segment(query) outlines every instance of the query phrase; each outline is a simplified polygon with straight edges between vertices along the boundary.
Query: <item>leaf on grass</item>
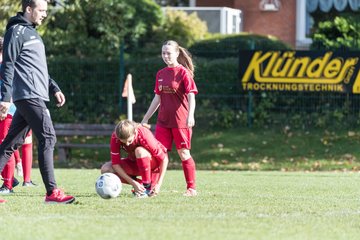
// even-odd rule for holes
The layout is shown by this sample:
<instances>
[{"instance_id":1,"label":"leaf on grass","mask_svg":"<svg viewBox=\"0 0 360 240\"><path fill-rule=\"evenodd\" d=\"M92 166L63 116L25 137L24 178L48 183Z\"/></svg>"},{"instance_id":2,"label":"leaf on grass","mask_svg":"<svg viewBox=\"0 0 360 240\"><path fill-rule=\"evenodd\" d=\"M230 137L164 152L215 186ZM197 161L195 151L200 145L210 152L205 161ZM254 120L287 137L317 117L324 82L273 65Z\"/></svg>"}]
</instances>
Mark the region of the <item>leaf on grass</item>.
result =
<instances>
[{"instance_id":1,"label":"leaf on grass","mask_svg":"<svg viewBox=\"0 0 360 240\"><path fill-rule=\"evenodd\" d=\"M252 170L259 170L260 168L260 164L256 162L250 162L249 164L248 162L248 167Z\"/></svg>"},{"instance_id":2,"label":"leaf on grass","mask_svg":"<svg viewBox=\"0 0 360 240\"><path fill-rule=\"evenodd\" d=\"M241 169L243 167L243 163L242 162L238 162L237 164L236 162L236 166L240 167Z\"/></svg>"},{"instance_id":3,"label":"leaf on grass","mask_svg":"<svg viewBox=\"0 0 360 240\"><path fill-rule=\"evenodd\" d=\"M290 126L288 126L288 125L284 127L283 130L283 131L286 135L290 130L291 129Z\"/></svg>"},{"instance_id":4,"label":"leaf on grass","mask_svg":"<svg viewBox=\"0 0 360 240\"><path fill-rule=\"evenodd\" d=\"M314 169L318 169L322 167L322 165L320 161L315 161L312 166Z\"/></svg>"},{"instance_id":5,"label":"leaf on grass","mask_svg":"<svg viewBox=\"0 0 360 240\"><path fill-rule=\"evenodd\" d=\"M356 161L356 156L355 156L351 154L347 153L348 154L344 154L341 158L348 161L353 162L351 161Z\"/></svg>"},{"instance_id":6,"label":"leaf on grass","mask_svg":"<svg viewBox=\"0 0 360 240\"><path fill-rule=\"evenodd\" d=\"M221 160L221 163L227 165L225 164L229 164L229 161L225 159Z\"/></svg>"},{"instance_id":7,"label":"leaf on grass","mask_svg":"<svg viewBox=\"0 0 360 240\"><path fill-rule=\"evenodd\" d=\"M353 137L357 134L355 132L351 131L349 131L348 134L349 137Z\"/></svg>"},{"instance_id":8,"label":"leaf on grass","mask_svg":"<svg viewBox=\"0 0 360 240\"><path fill-rule=\"evenodd\" d=\"M219 165L219 163L217 162L213 162L212 165L214 167L218 167Z\"/></svg>"},{"instance_id":9,"label":"leaf on grass","mask_svg":"<svg viewBox=\"0 0 360 240\"><path fill-rule=\"evenodd\" d=\"M325 145L328 145L329 144L327 140L323 138L321 138L321 142Z\"/></svg>"}]
</instances>

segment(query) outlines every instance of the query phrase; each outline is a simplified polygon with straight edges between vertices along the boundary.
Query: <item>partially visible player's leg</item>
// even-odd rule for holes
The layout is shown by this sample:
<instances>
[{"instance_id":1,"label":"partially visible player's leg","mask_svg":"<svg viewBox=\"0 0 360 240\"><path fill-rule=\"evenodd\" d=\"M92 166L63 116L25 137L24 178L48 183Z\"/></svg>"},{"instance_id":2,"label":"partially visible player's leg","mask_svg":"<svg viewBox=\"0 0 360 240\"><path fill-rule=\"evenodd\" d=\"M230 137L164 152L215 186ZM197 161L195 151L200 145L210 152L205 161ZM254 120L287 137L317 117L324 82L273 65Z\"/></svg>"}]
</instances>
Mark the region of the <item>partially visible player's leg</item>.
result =
<instances>
[{"instance_id":1,"label":"partially visible player's leg","mask_svg":"<svg viewBox=\"0 0 360 240\"><path fill-rule=\"evenodd\" d=\"M196 188L196 166L195 162L190 153L191 145L192 128L181 128L183 129L174 128L172 130L177 151L182 162L182 166L187 186L187 190L184 195L185 196L195 196L197 195Z\"/></svg>"},{"instance_id":2,"label":"partially visible player's leg","mask_svg":"<svg viewBox=\"0 0 360 240\"><path fill-rule=\"evenodd\" d=\"M155 138L169 151L171 151L172 147L173 140L173 136L171 128L167 128L161 127L157 125L156 124L155 134Z\"/></svg>"},{"instance_id":3,"label":"partially visible player's leg","mask_svg":"<svg viewBox=\"0 0 360 240\"><path fill-rule=\"evenodd\" d=\"M138 147L135 149L136 161L137 165L142 178L143 185L148 193L152 192L151 191L151 162L152 158L150 152L144 148L142 147Z\"/></svg>"},{"instance_id":4,"label":"partially visible player's leg","mask_svg":"<svg viewBox=\"0 0 360 240\"><path fill-rule=\"evenodd\" d=\"M29 187L34 186L36 186L36 184L32 182L31 177L32 166L33 158L33 152L32 135L32 131L30 130L25 139L25 141L21 148L22 154L22 159L23 173L24 179L23 186Z\"/></svg>"},{"instance_id":5,"label":"partially visible player's leg","mask_svg":"<svg viewBox=\"0 0 360 240\"><path fill-rule=\"evenodd\" d=\"M3 185L0 188L0 194L9 194L13 192L13 185L14 175L15 163L15 159L13 155L12 155L10 159L9 159L2 172L1 171L1 175L4 181Z\"/></svg>"},{"instance_id":6,"label":"partially visible player's leg","mask_svg":"<svg viewBox=\"0 0 360 240\"><path fill-rule=\"evenodd\" d=\"M111 161L104 163L101 167L100 172L101 170L101 174L108 173L115 173L114 169L112 167Z\"/></svg>"},{"instance_id":7,"label":"partially visible player's leg","mask_svg":"<svg viewBox=\"0 0 360 240\"><path fill-rule=\"evenodd\" d=\"M20 156L19 150L17 150L13 152L15 159L15 165L16 175L20 177L23 177L23 175L22 160Z\"/></svg>"},{"instance_id":8,"label":"partially visible player's leg","mask_svg":"<svg viewBox=\"0 0 360 240\"><path fill-rule=\"evenodd\" d=\"M3 167L0 166L2 176L4 180L4 183L1 188L0 191L1 194L8 194L12 192L14 178L15 160L13 153L19 144L16 144L16 140L12 139L11 140L11 136L7 137L9 133L10 126L13 118L11 115L7 115L7 116L4 120L0 121L0 139L2 150L2 155L0 154L1 163L0 165L4 164ZM19 135L22 135L22 126L16 130L18 130Z\"/></svg>"},{"instance_id":9,"label":"partially visible player's leg","mask_svg":"<svg viewBox=\"0 0 360 240\"><path fill-rule=\"evenodd\" d=\"M153 167L153 162L155 162L154 158L152 161L151 179L151 188L152 190L157 183L158 183L160 175L160 169L157 164L157 167Z\"/></svg>"},{"instance_id":10,"label":"partially visible player's leg","mask_svg":"<svg viewBox=\"0 0 360 240\"><path fill-rule=\"evenodd\" d=\"M128 175L133 179L140 183L142 183L141 179L138 179L137 176L140 176L137 165L135 161L132 161L128 158L122 158L121 161L120 165L121 167L126 173ZM109 161L102 165L101 170L101 174L109 172L109 173L113 173L117 175L120 179L122 183L127 184L129 184L126 180L118 175L112 167L112 165L111 161Z\"/></svg>"},{"instance_id":11,"label":"partially visible player's leg","mask_svg":"<svg viewBox=\"0 0 360 240\"><path fill-rule=\"evenodd\" d=\"M178 149L179 156L181 157L182 162L182 166L187 186L187 190L184 195L185 196L195 196L197 195L196 188L196 167L195 162L192 157L191 158L190 151L187 149Z\"/></svg>"},{"instance_id":12,"label":"partially visible player's leg","mask_svg":"<svg viewBox=\"0 0 360 240\"><path fill-rule=\"evenodd\" d=\"M119 164L121 168L125 171L126 174L139 183L142 184L142 179L137 178L137 176L141 176L136 161L134 161L129 158L122 158ZM120 179L123 184L127 184L131 185L127 180L118 175L115 171L112 166L112 162L110 161L102 165L101 170L101 174L108 172L116 174ZM132 194L136 197L140 196L139 195L135 193L135 189L132 189Z\"/></svg>"}]
</instances>

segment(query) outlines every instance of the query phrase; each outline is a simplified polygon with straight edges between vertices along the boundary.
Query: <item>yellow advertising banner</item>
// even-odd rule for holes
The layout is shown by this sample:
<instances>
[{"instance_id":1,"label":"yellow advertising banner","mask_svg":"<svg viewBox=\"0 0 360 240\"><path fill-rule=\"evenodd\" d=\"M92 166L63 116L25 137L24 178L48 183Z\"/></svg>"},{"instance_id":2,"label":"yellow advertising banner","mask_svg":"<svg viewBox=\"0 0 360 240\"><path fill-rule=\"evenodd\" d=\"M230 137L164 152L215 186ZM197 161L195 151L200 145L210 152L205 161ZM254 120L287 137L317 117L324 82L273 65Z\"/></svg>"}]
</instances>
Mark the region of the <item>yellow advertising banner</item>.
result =
<instances>
[{"instance_id":1,"label":"yellow advertising banner","mask_svg":"<svg viewBox=\"0 0 360 240\"><path fill-rule=\"evenodd\" d=\"M335 92L360 93L360 52L356 51L346 52L334 51L239 51L239 75L243 90L250 91L299 91L322 92Z\"/></svg>"}]
</instances>

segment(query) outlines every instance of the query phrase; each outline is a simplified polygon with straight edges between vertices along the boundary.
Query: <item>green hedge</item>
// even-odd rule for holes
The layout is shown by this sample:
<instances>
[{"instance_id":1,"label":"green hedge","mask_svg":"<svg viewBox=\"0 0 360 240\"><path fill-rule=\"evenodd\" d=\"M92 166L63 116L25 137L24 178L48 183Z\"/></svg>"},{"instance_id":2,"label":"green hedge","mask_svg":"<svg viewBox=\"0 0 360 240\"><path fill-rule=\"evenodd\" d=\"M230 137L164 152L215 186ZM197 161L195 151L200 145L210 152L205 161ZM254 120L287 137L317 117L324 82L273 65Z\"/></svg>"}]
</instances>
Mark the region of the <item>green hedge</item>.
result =
<instances>
[{"instance_id":1,"label":"green hedge","mask_svg":"<svg viewBox=\"0 0 360 240\"><path fill-rule=\"evenodd\" d=\"M55 106L55 101L51 101L50 108L54 113L52 117L55 122L78 122L101 123L113 123L119 114L119 97L120 91L119 68L119 64L118 60L100 59L58 58L54 59L49 59L49 72L52 78L54 78L61 88L66 97L66 104L60 109Z\"/></svg>"},{"instance_id":2,"label":"green hedge","mask_svg":"<svg viewBox=\"0 0 360 240\"><path fill-rule=\"evenodd\" d=\"M228 35L218 35L213 37L196 43L192 45L189 49L192 54L198 57L213 58L220 58L237 57L239 50L287 50L292 48L290 46L277 39L273 37L252 34L242 33L244 34Z\"/></svg>"},{"instance_id":3,"label":"green hedge","mask_svg":"<svg viewBox=\"0 0 360 240\"><path fill-rule=\"evenodd\" d=\"M238 78L238 48L246 50L253 47L249 42L254 42L256 47L261 46L261 49L287 49L288 46L276 40L256 35L242 35L219 37L199 42L189 49L193 54L195 66L195 79L199 92L197 96L196 118L198 126L230 127L246 124L247 117L246 112L248 96L241 91L241 84ZM79 122L102 123L112 123L126 115L126 99L121 97L122 85L120 81L120 65L118 59L71 59L67 58L61 59L57 58L49 60L49 70L51 74L61 87L67 98L67 104L59 111L52 102L53 119L57 122ZM149 106L154 95L153 91L155 82L156 72L165 66L160 55L149 57L129 56L125 62L125 73L133 74L133 84L137 102L133 106L134 120L140 121ZM150 121L155 122L156 116Z\"/></svg>"}]
</instances>

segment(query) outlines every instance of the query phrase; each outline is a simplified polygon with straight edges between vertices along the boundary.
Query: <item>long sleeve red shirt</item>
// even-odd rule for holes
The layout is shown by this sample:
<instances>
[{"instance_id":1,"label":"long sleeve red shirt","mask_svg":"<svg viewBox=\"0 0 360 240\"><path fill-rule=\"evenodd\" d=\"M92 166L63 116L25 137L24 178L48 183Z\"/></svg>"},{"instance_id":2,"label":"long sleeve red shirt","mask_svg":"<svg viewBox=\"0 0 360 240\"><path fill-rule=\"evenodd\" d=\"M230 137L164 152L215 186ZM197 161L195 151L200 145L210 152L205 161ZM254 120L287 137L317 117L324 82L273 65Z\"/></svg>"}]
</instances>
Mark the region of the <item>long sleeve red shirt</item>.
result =
<instances>
[{"instance_id":1,"label":"long sleeve red shirt","mask_svg":"<svg viewBox=\"0 0 360 240\"><path fill-rule=\"evenodd\" d=\"M167 151L165 147L156 139L151 131L143 126L138 126L135 137L133 142L128 146L123 143L116 137L115 132L113 132L111 137L110 144L111 156L111 160L113 165L120 163L121 159L121 148L129 155L127 157L134 161L136 160L135 151L137 147L141 146L148 150L152 156L152 157L156 159L160 162L164 159Z\"/></svg>"}]
</instances>

